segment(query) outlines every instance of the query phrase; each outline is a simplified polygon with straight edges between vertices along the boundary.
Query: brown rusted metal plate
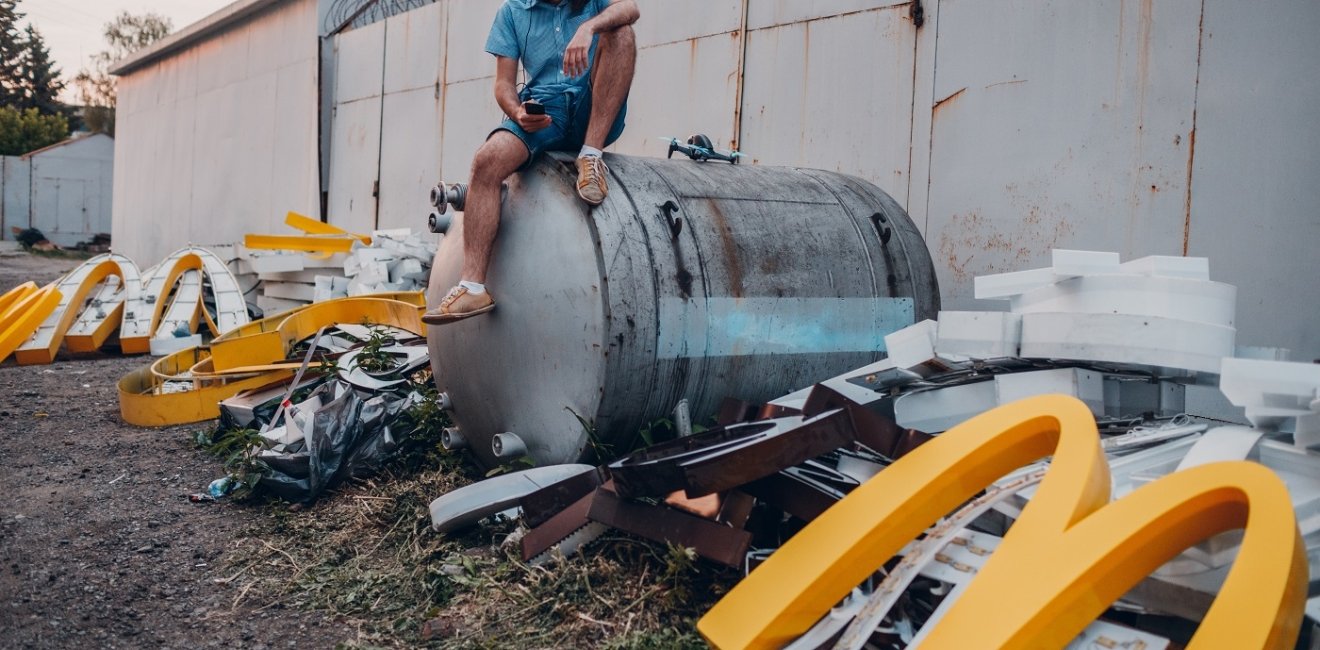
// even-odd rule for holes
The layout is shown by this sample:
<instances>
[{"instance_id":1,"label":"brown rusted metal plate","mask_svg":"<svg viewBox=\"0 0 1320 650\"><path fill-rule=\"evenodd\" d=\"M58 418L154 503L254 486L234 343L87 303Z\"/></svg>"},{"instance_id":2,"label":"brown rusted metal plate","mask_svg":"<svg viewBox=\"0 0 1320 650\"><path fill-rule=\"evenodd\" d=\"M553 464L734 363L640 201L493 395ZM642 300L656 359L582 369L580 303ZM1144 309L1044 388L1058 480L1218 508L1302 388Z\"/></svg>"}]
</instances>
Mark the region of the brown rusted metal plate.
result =
<instances>
[{"instance_id":1,"label":"brown rusted metal plate","mask_svg":"<svg viewBox=\"0 0 1320 650\"><path fill-rule=\"evenodd\" d=\"M596 490L592 499L588 516L592 520L651 540L693 548L701 557L733 567L740 567L752 536L746 531L660 505L651 505L624 499L602 486Z\"/></svg>"}]
</instances>

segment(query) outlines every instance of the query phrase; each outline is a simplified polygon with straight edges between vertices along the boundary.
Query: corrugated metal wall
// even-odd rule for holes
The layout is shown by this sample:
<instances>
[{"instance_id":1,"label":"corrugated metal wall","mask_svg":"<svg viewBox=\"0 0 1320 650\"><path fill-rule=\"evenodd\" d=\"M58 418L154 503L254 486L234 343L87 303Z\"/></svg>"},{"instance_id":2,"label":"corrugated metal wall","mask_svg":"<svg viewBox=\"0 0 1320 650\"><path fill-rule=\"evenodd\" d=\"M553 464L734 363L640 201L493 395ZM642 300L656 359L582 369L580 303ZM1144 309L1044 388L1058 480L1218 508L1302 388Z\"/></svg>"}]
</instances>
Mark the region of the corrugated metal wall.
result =
<instances>
[{"instance_id":1,"label":"corrugated metal wall","mask_svg":"<svg viewBox=\"0 0 1320 650\"><path fill-rule=\"evenodd\" d=\"M1306 358L1320 357L1320 284L1310 279L1320 267L1308 247L1320 239L1320 129L1320 83L1313 71L1320 65L1320 4L1310 0L1269 0L1248 4L1229 0L1036 0L896 2L879 0L639 0L644 17L637 27L641 50L629 110L629 129L613 150L631 154L664 155L658 137L705 132L721 145L738 144L755 162L835 169L872 180L905 204L932 247L947 308L983 307L970 299L974 275L1046 265L1053 247L1116 250L1128 257L1154 253L1211 256L1213 278L1240 286L1240 343L1289 346ZM432 5L336 36L329 221L350 228L424 226L428 188L436 179L465 180L471 154L500 117L490 92L494 61L482 51L496 0L440 0ZM265 228L285 211L314 205L315 144L295 193L272 196L259 180L224 171L250 158L268 173L261 149L241 156L224 149L207 167L226 177L212 199L255 183L255 197L225 234ZM223 133L263 127L250 115L225 122ZM151 248L156 256L181 241L173 230ZM195 196L183 220L203 218ZM276 26L252 26L248 31L266 33ZM312 106L300 118L314 124Z\"/></svg>"},{"instance_id":2,"label":"corrugated metal wall","mask_svg":"<svg viewBox=\"0 0 1320 650\"><path fill-rule=\"evenodd\" d=\"M317 157L317 77L316 0L287 0L250 21L119 79L116 131L113 244L116 250L147 266L185 244L229 243L240 240L245 232L283 230L283 218L288 209L314 215L319 212Z\"/></svg>"},{"instance_id":3,"label":"corrugated metal wall","mask_svg":"<svg viewBox=\"0 0 1320 650\"><path fill-rule=\"evenodd\" d=\"M0 217L1 239L14 239L13 228L37 228L53 243L68 247L91 240L95 234L110 233L114 140L107 135L93 135L66 142L25 156L4 156L2 164L3 176L0 180Z\"/></svg>"}]
</instances>

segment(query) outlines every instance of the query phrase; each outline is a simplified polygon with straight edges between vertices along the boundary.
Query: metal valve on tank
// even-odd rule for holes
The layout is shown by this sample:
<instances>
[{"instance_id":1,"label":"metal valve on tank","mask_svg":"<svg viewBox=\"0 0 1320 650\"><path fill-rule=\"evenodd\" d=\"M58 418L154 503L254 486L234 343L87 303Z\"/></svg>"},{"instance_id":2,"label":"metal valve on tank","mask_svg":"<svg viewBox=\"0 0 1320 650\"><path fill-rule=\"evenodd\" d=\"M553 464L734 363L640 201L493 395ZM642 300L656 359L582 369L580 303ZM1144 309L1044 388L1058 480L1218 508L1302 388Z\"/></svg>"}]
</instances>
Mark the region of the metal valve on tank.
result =
<instances>
[{"instance_id":1,"label":"metal valve on tank","mask_svg":"<svg viewBox=\"0 0 1320 650\"><path fill-rule=\"evenodd\" d=\"M527 449L525 444L520 437L513 433L509 432L496 434L492 439L491 450L495 457L504 460L522 457L527 455Z\"/></svg>"},{"instance_id":2,"label":"metal valve on tank","mask_svg":"<svg viewBox=\"0 0 1320 650\"><path fill-rule=\"evenodd\" d=\"M454 427L447 427L442 430L441 439L441 443L443 448L449 451L453 451L468 448L468 443L458 428Z\"/></svg>"},{"instance_id":3,"label":"metal valve on tank","mask_svg":"<svg viewBox=\"0 0 1320 650\"><path fill-rule=\"evenodd\" d=\"M441 182L431 189L430 198L433 209L428 218L428 227L431 233L445 233L452 223L452 215L449 209L452 205L453 211L462 211L465 205L467 190L467 186L459 183L451 184Z\"/></svg>"}]
</instances>

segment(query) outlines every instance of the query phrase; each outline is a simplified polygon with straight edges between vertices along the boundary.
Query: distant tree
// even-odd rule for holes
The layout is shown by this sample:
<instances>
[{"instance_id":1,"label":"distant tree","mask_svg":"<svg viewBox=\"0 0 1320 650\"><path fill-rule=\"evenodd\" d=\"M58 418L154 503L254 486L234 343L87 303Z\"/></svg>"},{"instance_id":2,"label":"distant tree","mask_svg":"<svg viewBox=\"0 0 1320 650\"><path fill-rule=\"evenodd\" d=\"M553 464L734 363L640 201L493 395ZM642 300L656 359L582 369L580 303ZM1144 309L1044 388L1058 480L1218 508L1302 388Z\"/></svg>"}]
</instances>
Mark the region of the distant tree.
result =
<instances>
[{"instance_id":1,"label":"distant tree","mask_svg":"<svg viewBox=\"0 0 1320 650\"><path fill-rule=\"evenodd\" d=\"M69 123L63 115L43 115L33 107L23 110L10 106L0 106L0 155L21 155L64 140L69 134Z\"/></svg>"},{"instance_id":2,"label":"distant tree","mask_svg":"<svg viewBox=\"0 0 1320 650\"><path fill-rule=\"evenodd\" d=\"M65 106L56 98L66 85L60 78L60 70L54 67L49 50L40 34L35 27L29 24L26 29L23 55L20 60L20 85L23 95L16 104L21 108L35 108L43 114L62 114Z\"/></svg>"},{"instance_id":3,"label":"distant tree","mask_svg":"<svg viewBox=\"0 0 1320 650\"><path fill-rule=\"evenodd\" d=\"M18 27L18 21L25 15L17 11L17 0L0 0L0 106L17 106L22 97L21 78L21 67L25 49L22 37Z\"/></svg>"},{"instance_id":4,"label":"distant tree","mask_svg":"<svg viewBox=\"0 0 1320 650\"><path fill-rule=\"evenodd\" d=\"M172 23L168 18L152 13L137 15L122 11L115 19L105 25L103 33L109 48L90 57L90 65L82 69L74 79L81 100L84 105L84 120L90 131L114 134L114 110L117 98L116 81L108 72L114 63L168 35L172 30Z\"/></svg>"}]
</instances>

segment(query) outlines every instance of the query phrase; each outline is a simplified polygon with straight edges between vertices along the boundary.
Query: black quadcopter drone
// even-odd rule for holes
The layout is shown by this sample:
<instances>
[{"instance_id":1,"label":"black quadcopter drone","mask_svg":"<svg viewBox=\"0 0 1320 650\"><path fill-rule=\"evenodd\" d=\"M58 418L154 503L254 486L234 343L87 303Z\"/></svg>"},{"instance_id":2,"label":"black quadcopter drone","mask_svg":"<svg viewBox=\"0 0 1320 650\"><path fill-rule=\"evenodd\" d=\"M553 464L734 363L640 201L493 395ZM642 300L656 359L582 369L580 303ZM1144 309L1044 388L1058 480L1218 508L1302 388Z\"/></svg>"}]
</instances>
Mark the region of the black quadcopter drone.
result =
<instances>
[{"instance_id":1,"label":"black quadcopter drone","mask_svg":"<svg viewBox=\"0 0 1320 650\"><path fill-rule=\"evenodd\" d=\"M668 157L672 158L673 153L677 151L696 161L701 162L716 160L737 164L739 158L744 155L736 151L722 152L715 149L710 138L702 134L698 134L688 137L686 144L680 143L677 138L665 137L660 138L669 142Z\"/></svg>"}]
</instances>

